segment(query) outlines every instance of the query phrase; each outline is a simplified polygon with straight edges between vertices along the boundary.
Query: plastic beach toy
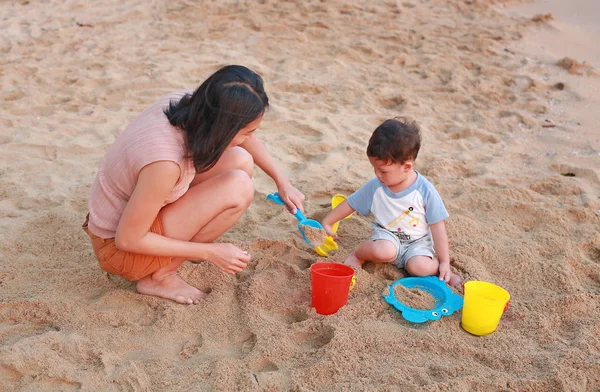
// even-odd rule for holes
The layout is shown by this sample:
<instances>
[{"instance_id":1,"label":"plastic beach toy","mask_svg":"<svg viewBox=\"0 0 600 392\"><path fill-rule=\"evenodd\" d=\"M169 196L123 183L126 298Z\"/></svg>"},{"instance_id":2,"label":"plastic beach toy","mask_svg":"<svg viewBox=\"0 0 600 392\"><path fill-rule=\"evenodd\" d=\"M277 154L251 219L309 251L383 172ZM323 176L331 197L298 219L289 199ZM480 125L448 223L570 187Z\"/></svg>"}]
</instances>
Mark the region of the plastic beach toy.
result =
<instances>
[{"instance_id":1,"label":"plastic beach toy","mask_svg":"<svg viewBox=\"0 0 600 392\"><path fill-rule=\"evenodd\" d=\"M328 252L338 249L338 246L333 237L327 236L325 241L323 245L315 247L315 251L321 256L328 257ZM346 196L339 194L335 194L332 198L331 202L332 210L336 208L339 204L346 200ZM332 231L336 234L339 226L339 221L332 225ZM351 213L343 219L349 219L352 215Z\"/></svg>"},{"instance_id":2,"label":"plastic beach toy","mask_svg":"<svg viewBox=\"0 0 600 392\"><path fill-rule=\"evenodd\" d=\"M444 281L439 280L439 278L434 276L429 276L425 277L413 277L403 278L392 283L389 287L389 294L382 296L388 303L401 312L403 318L412 323L422 323L431 320L437 320L444 316L452 315L455 311L460 310L463 306L463 299L460 295L454 294ZM433 309L424 310L411 308L400 302L394 295L394 287L399 284L407 288L414 288L424 290L433 296L436 302Z\"/></svg>"},{"instance_id":3,"label":"plastic beach toy","mask_svg":"<svg viewBox=\"0 0 600 392\"><path fill-rule=\"evenodd\" d=\"M347 303L349 291L351 291L356 281L354 274L354 270L350 267L340 263L322 262L318 262L310 266L311 274L312 305L318 314L329 315L337 312L343 306Z\"/></svg>"},{"instance_id":4,"label":"plastic beach toy","mask_svg":"<svg viewBox=\"0 0 600 392\"><path fill-rule=\"evenodd\" d=\"M461 324L463 329L471 334L481 336L489 334L495 331L504 312L507 311L510 305L510 294L504 289L494 284L482 281L469 281L464 284L464 306Z\"/></svg>"},{"instance_id":5,"label":"plastic beach toy","mask_svg":"<svg viewBox=\"0 0 600 392\"><path fill-rule=\"evenodd\" d=\"M321 224L315 220L307 219L304 214L299 210L301 209L296 209L296 213L294 215L298 220L298 228L302 235L304 239L309 245L314 246L306 236L304 231L302 227L307 226L323 230L323 228ZM279 196L277 192L267 195L267 200L270 200L276 203L276 204L285 205L283 201Z\"/></svg>"}]
</instances>

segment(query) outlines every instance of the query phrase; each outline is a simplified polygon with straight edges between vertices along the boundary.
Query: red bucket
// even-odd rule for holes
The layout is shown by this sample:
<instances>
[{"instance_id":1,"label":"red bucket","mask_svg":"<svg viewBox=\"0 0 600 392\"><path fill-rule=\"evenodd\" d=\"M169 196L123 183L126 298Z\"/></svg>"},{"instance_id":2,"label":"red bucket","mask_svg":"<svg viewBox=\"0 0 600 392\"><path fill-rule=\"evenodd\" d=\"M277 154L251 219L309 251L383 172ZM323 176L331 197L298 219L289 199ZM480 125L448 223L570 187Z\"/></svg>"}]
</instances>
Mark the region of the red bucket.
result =
<instances>
[{"instance_id":1,"label":"red bucket","mask_svg":"<svg viewBox=\"0 0 600 392\"><path fill-rule=\"evenodd\" d=\"M329 262L320 262L314 264L310 267L311 271L312 285L312 305L318 314L328 315L333 314L347 303L349 292L355 271L352 268L342 264Z\"/></svg>"}]
</instances>

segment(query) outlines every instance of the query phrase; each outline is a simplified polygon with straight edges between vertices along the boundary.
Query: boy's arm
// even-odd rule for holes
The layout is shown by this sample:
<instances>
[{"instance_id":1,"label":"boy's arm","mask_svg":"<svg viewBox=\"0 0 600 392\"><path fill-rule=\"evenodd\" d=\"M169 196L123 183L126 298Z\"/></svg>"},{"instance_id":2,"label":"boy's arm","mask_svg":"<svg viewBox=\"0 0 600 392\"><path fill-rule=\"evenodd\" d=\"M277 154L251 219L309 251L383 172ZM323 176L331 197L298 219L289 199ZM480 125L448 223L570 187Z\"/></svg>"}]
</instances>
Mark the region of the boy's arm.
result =
<instances>
[{"instance_id":1,"label":"boy's arm","mask_svg":"<svg viewBox=\"0 0 600 392\"><path fill-rule=\"evenodd\" d=\"M440 274L439 276L441 280L448 281L451 275L450 268L450 262L448 238L444 220L438 222L430 225L430 229L434 244L435 251L437 255L440 266L439 269Z\"/></svg>"},{"instance_id":2,"label":"boy's arm","mask_svg":"<svg viewBox=\"0 0 600 392\"><path fill-rule=\"evenodd\" d=\"M332 231L332 225L351 214L355 211L346 200L341 203L326 216L322 221L322 225L327 234L333 238L337 238L337 234Z\"/></svg>"}]
</instances>

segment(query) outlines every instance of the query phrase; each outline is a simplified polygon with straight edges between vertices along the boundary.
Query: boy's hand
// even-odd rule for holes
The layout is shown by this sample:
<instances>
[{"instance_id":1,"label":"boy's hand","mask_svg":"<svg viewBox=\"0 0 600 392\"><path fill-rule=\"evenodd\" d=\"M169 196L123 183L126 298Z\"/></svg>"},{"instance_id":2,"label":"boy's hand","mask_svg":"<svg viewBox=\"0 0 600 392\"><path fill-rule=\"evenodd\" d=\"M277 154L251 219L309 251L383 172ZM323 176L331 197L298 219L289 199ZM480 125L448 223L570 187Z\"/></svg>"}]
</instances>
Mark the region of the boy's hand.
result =
<instances>
[{"instance_id":1,"label":"boy's hand","mask_svg":"<svg viewBox=\"0 0 600 392\"><path fill-rule=\"evenodd\" d=\"M450 267L450 262L448 261L440 261L439 266L439 279L445 281L445 282L449 282L450 278L452 277L452 273Z\"/></svg>"},{"instance_id":2,"label":"boy's hand","mask_svg":"<svg viewBox=\"0 0 600 392\"><path fill-rule=\"evenodd\" d=\"M348 215L352 214L355 210L348 204L347 200L345 200L337 206L321 221L322 226L328 235L337 240L337 234L332 230L332 226Z\"/></svg>"},{"instance_id":3,"label":"boy's hand","mask_svg":"<svg viewBox=\"0 0 600 392\"><path fill-rule=\"evenodd\" d=\"M334 232L333 231L331 225L327 224L322 224L323 228L327 234L329 236L335 239L337 239L337 234Z\"/></svg>"}]
</instances>

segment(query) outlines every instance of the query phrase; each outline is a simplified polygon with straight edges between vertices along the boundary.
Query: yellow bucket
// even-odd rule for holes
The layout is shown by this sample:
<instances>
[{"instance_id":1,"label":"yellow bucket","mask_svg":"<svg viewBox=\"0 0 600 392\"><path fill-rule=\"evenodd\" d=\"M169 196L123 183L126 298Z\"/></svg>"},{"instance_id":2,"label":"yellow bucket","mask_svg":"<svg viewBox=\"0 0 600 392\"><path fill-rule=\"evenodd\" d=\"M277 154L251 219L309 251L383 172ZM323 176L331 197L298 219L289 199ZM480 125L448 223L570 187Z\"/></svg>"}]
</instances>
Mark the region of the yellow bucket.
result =
<instances>
[{"instance_id":1,"label":"yellow bucket","mask_svg":"<svg viewBox=\"0 0 600 392\"><path fill-rule=\"evenodd\" d=\"M463 329L471 334L481 336L489 334L495 331L503 313L507 310L510 305L510 294L502 288L496 285L482 281L469 281L464 284L464 303L462 311L462 320L461 324Z\"/></svg>"}]
</instances>

